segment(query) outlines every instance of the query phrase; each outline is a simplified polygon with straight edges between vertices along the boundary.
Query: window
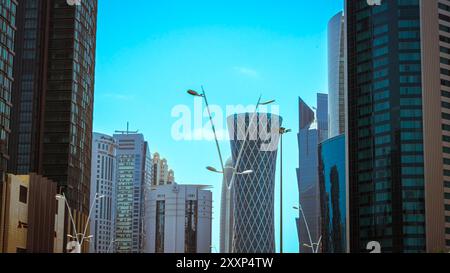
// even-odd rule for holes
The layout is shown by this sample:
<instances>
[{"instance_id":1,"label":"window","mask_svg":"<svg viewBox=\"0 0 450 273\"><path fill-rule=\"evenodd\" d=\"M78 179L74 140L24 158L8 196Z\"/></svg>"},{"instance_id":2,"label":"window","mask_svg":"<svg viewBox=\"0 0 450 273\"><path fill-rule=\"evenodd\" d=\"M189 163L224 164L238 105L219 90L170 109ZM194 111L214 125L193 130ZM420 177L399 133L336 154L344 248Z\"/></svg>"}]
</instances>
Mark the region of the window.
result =
<instances>
[{"instance_id":1,"label":"window","mask_svg":"<svg viewBox=\"0 0 450 273\"><path fill-rule=\"evenodd\" d=\"M19 195L19 201L22 203L27 204L28 189L26 187L22 186L20 186Z\"/></svg>"}]
</instances>

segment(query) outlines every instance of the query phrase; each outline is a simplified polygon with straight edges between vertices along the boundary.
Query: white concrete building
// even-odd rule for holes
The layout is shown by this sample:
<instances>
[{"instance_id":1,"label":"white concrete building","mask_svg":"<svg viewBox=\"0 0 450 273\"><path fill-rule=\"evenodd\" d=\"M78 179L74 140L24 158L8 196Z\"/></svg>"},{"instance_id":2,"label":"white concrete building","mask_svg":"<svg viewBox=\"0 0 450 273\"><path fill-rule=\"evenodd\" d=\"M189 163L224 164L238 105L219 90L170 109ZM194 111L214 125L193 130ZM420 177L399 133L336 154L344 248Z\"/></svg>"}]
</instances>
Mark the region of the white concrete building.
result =
<instances>
[{"instance_id":1,"label":"white concrete building","mask_svg":"<svg viewBox=\"0 0 450 273\"><path fill-rule=\"evenodd\" d=\"M92 206L92 202L96 202L91 218L90 225L90 235L94 236L90 245L90 253L106 253L110 251L114 236L115 218L115 198L116 176L116 143L112 137L104 134L94 133L92 147L92 167L90 200ZM96 200L96 194L104 196L103 198Z\"/></svg>"},{"instance_id":2,"label":"white concrete building","mask_svg":"<svg viewBox=\"0 0 450 273\"><path fill-rule=\"evenodd\" d=\"M212 192L207 190L208 186L192 185L182 185L176 184L158 186L152 188L145 203L147 207L146 212L146 236L145 252L150 253L211 253L212 213Z\"/></svg>"}]
</instances>

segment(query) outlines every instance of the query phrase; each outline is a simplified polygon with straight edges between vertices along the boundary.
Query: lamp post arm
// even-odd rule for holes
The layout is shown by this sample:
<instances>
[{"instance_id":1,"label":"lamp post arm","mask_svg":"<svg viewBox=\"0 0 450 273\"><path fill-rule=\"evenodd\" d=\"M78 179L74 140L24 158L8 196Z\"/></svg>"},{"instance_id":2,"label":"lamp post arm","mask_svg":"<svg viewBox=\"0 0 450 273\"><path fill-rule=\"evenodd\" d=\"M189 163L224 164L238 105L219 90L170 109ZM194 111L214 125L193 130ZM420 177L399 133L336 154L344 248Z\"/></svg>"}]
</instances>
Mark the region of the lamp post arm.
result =
<instances>
[{"instance_id":1,"label":"lamp post arm","mask_svg":"<svg viewBox=\"0 0 450 273\"><path fill-rule=\"evenodd\" d=\"M93 209L95 205L98 200L98 199L97 195L96 198L94 200L93 204L92 204L90 209L89 212L87 220L85 224L84 233L83 231L81 242L80 244L82 245L86 236L87 231L89 224L90 219Z\"/></svg>"},{"instance_id":2,"label":"lamp post arm","mask_svg":"<svg viewBox=\"0 0 450 273\"><path fill-rule=\"evenodd\" d=\"M205 102L209 117L211 123L212 129L214 136L217 149L220 160L222 171L224 171L224 164L218 140L216 130L211 113L209 105L205 91L202 85L201 89L202 88L203 97Z\"/></svg>"},{"instance_id":3,"label":"lamp post arm","mask_svg":"<svg viewBox=\"0 0 450 273\"><path fill-rule=\"evenodd\" d=\"M72 214L71 209L68 202L66 197L64 193L62 194L64 195L62 195L66 206L68 210L69 216L72 223L73 228L73 232L75 237L77 241L78 242L79 242L78 237L78 231L77 233L75 222Z\"/></svg>"},{"instance_id":4,"label":"lamp post arm","mask_svg":"<svg viewBox=\"0 0 450 273\"><path fill-rule=\"evenodd\" d=\"M311 235L309 228L309 226L307 222L307 220L304 214L304 212L301 205L299 205L299 209L302 215L303 219L304 220L307 231L311 246L312 246L312 250L314 254L314 247Z\"/></svg>"}]
</instances>

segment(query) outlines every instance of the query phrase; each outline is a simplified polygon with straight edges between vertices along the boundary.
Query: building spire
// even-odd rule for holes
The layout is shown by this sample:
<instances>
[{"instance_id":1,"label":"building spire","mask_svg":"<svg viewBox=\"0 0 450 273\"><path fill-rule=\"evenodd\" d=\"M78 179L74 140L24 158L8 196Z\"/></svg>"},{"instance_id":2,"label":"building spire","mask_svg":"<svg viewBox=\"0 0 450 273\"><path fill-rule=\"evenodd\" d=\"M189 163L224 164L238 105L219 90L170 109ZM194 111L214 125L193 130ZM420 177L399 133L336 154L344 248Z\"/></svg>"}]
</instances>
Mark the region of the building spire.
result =
<instances>
[{"instance_id":1,"label":"building spire","mask_svg":"<svg viewBox=\"0 0 450 273\"><path fill-rule=\"evenodd\" d=\"M134 131L130 131L129 128L129 122L127 122L127 126L126 131L117 130L115 131L116 133L125 134L136 134L140 131L138 130Z\"/></svg>"}]
</instances>

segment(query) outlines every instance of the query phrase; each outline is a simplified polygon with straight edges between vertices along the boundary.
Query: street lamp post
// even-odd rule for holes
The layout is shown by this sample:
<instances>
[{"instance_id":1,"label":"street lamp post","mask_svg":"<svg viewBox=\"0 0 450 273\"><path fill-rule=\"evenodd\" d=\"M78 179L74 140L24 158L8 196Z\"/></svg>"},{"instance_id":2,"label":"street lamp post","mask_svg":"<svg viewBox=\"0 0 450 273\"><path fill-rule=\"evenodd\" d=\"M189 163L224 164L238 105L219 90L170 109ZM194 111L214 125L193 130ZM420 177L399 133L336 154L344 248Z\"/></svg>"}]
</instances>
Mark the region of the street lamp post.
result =
<instances>
[{"instance_id":1,"label":"street lamp post","mask_svg":"<svg viewBox=\"0 0 450 273\"><path fill-rule=\"evenodd\" d=\"M312 249L312 253L318 253L318 250L320 246L322 238L322 236L320 236L318 242L316 243L313 242L312 239L308 223L302 207L300 203L298 208L294 206L293 209L298 210L299 210L302 215L307 231L308 237L309 237L310 245L306 244L303 245L307 247L308 247Z\"/></svg>"},{"instance_id":2,"label":"street lamp post","mask_svg":"<svg viewBox=\"0 0 450 273\"><path fill-rule=\"evenodd\" d=\"M76 225L71 212L71 209L66 198L64 192L61 196L61 194L56 195L56 199L59 200L64 200L64 201L69 213L70 219L72 223L74 236L73 236L69 234L66 236L74 240L75 245L73 245L75 249L72 253L81 253L81 249L84 242L84 241L88 241L94 237L92 235L88 236L86 236L87 230L89 223L92 211L96 202L97 201L105 197L104 195L99 195L98 192L95 196L94 202L91 206L86 223L85 224L84 232L82 233L78 233L76 227Z\"/></svg>"},{"instance_id":3,"label":"street lamp post","mask_svg":"<svg viewBox=\"0 0 450 273\"><path fill-rule=\"evenodd\" d=\"M204 99L208 113L211 124L212 129L214 136L217 150L219 157L222 170L224 169L224 166L222 154L220 149L219 142L217 136L216 130L211 113L210 109L205 90L204 89L202 85L201 90L202 88L202 94L200 94L196 91L192 90L188 90L187 93L193 96L197 97L201 97Z\"/></svg>"},{"instance_id":4,"label":"street lamp post","mask_svg":"<svg viewBox=\"0 0 450 273\"><path fill-rule=\"evenodd\" d=\"M191 89L187 91L188 94L195 97L202 97L204 100L208 111L209 117L214 135L216 146L220 161L221 165L222 171L218 171L218 170L212 167L206 167L209 171L217 173L221 173L223 176L223 181L226 181L225 176L225 170L231 168L225 168L222 155L217 137L215 126L212 118L211 113L205 91L202 85L202 94L196 91ZM236 175L246 175L251 174L255 171L251 170L247 170L242 172L237 172L242 154L244 150L247 139L248 138L249 130L247 130L246 135L240 150L236 161L233 170L232 176L229 185L227 185L228 191L231 191L234 180ZM262 96L260 96L256 105L255 110L250 121L252 125L253 120L257 113L259 106L264 105L268 105L276 101L272 100L261 102ZM251 128L250 124L248 128Z\"/></svg>"},{"instance_id":5,"label":"street lamp post","mask_svg":"<svg viewBox=\"0 0 450 273\"><path fill-rule=\"evenodd\" d=\"M283 135L292 131L291 129L287 129L283 127L281 127L280 129L279 127L280 141L280 253L283 253Z\"/></svg>"}]
</instances>

